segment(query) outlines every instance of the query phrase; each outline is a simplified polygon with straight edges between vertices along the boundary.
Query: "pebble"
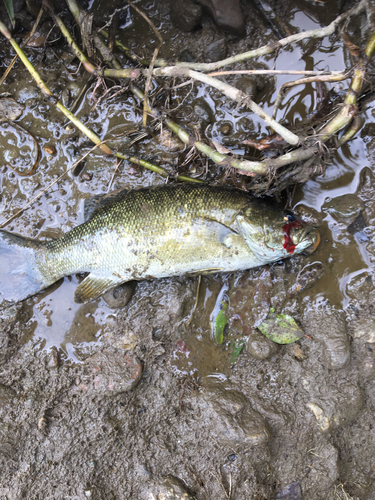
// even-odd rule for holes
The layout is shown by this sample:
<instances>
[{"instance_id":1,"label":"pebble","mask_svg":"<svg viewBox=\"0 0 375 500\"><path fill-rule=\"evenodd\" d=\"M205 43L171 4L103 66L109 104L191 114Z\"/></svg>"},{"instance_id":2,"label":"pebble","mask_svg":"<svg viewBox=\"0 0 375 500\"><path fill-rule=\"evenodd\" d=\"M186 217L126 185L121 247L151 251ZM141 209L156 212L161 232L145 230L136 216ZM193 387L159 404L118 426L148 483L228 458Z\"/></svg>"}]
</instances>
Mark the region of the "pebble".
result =
<instances>
[{"instance_id":1,"label":"pebble","mask_svg":"<svg viewBox=\"0 0 375 500\"><path fill-rule=\"evenodd\" d=\"M244 76L239 78L238 78L236 82L236 88L237 88L243 92L248 96L252 98L256 95L257 89L257 84L256 79L249 76Z\"/></svg>"},{"instance_id":2,"label":"pebble","mask_svg":"<svg viewBox=\"0 0 375 500\"><path fill-rule=\"evenodd\" d=\"M86 359L82 367L83 371L80 375L78 387L84 391L93 395L104 396L115 395L133 389L139 382L141 378L143 370L141 363L135 355L122 351L110 349L105 349L101 352L96 354L91 357Z\"/></svg>"},{"instance_id":3,"label":"pebble","mask_svg":"<svg viewBox=\"0 0 375 500\"><path fill-rule=\"evenodd\" d=\"M329 419L325 414L321 407L314 403L309 403L308 405L307 403L307 408L311 410L311 411L314 415L316 419L321 431L325 432L326 431L330 428L330 423Z\"/></svg>"},{"instance_id":4,"label":"pebble","mask_svg":"<svg viewBox=\"0 0 375 500\"><path fill-rule=\"evenodd\" d=\"M174 0L170 2L170 15L172 23L179 29L185 32L189 32L194 30L200 23L201 18L202 14L202 7L198 5L191 0Z\"/></svg>"},{"instance_id":5,"label":"pebble","mask_svg":"<svg viewBox=\"0 0 375 500\"><path fill-rule=\"evenodd\" d=\"M67 108L69 108L72 100L70 90L66 88L65 87L61 94L60 100L63 105Z\"/></svg>"},{"instance_id":6,"label":"pebble","mask_svg":"<svg viewBox=\"0 0 375 500\"><path fill-rule=\"evenodd\" d=\"M66 131L71 134L75 131L75 127L73 126L74 125L69 123L65 128Z\"/></svg>"},{"instance_id":7,"label":"pebble","mask_svg":"<svg viewBox=\"0 0 375 500\"><path fill-rule=\"evenodd\" d=\"M186 49L182 50L178 57L178 60L182 62L195 62L195 58L193 54L191 53L189 49Z\"/></svg>"},{"instance_id":8,"label":"pebble","mask_svg":"<svg viewBox=\"0 0 375 500\"><path fill-rule=\"evenodd\" d=\"M56 148L53 146L48 145L44 147L44 150L47 154L52 155L56 154Z\"/></svg>"},{"instance_id":9,"label":"pebble","mask_svg":"<svg viewBox=\"0 0 375 500\"><path fill-rule=\"evenodd\" d=\"M351 234L353 235L362 242L366 242L370 240L368 234L364 231L367 226L366 220L364 218L361 212L347 228L347 231Z\"/></svg>"},{"instance_id":10,"label":"pebble","mask_svg":"<svg viewBox=\"0 0 375 500\"><path fill-rule=\"evenodd\" d=\"M83 172L81 176L82 179L86 181L91 181L93 176L92 175L92 174L87 172Z\"/></svg>"},{"instance_id":11,"label":"pebble","mask_svg":"<svg viewBox=\"0 0 375 500\"><path fill-rule=\"evenodd\" d=\"M220 128L220 132L224 135L229 135L232 131L232 125L228 123L223 123Z\"/></svg>"},{"instance_id":12,"label":"pebble","mask_svg":"<svg viewBox=\"0 0 375 500\"><path fill-rule=\"evenodd\" d=\"M25 106L17 102L13 99L9 97L4 97L0 99L0 121L5 120L10 120L12 121L18 119L22 114L25 108Z\"/></svg>"},{"instance_id":13,"label":"pebble","mask_svg":"<svg viewBox=\"0 0 375 500\"><path fill-rule=\"evenodd\" d=\"M40 48L45 47L46 43L46 36L36 31L31 38L27 43L27 47Z\"/></svg>"},{"instance_id":14,"label":"pebble","mask_svg":"<svg viewBox=\"0 0 375 500\"><path fill-rule=\"evenodd\" d=\"M212 428L212 433L218 441L229 446L243 445L250 448L266 444L270 436L266 422L263 418L257 411L253 410L248 400L243 394L238 391L230 390L225 390L218 388L211 388L206 384L205 389L198 394L197 401L201 411L201 423L209 429Z\"/></svg>"},{"instance_id":15,"label":"pebble","mask_svg":"<svg viewBox=\"0 0 375 500\"><path fill-rule=\"evenodd\" d=\"M154 479L151 488L150 495L148 498L152 499L179 500L194 500L194 497L188 493L182 483L176 478L172 476L168 476L160 479Z\"/></svg>"},{"instance_id":16,"label":"pebble","mask_svg":"<svg viewBox=\"0 0 375 500\"><path fill-rule=\"evenodd\" d=\"M130 281L115 288L107 292L103 296L104 300L110 308L115 309L123 307L127 305L131 298L134 292L136 285L136 281Z\"/></svg>"},{"instance_id":17,"label":"pebble","mask_svg":"<svg viewBox=\"0 0 375 500\"><path fill-rule=\"evenodd\" d=\"M276 498L278 500L302 500L302 491L299 482L296 481L291 483L281 491L277 493Z\"/></svg>"},{"instance_id":18,"label":"pebble","mask_svg":"<svg viewBox=\"0 0 375 500\"><path fill-rule=\"evenodd\" d=\"M38 89L36 86L30 86L26 85L21 88L18 93L18 97L19 101L27 103L25 104L29 107L32 103L30 102L26 102L26 101L30 100L30 101L38 98L39 94Z\"/></svg>"},{"instance_id":19,"label":"pebble","mask_svg":"<svg viewBox=\"0 0 375 500\"><path fill-rule=\"evenodd\" d=\"M260 333L257 332L250 334L247 346L247 352L254 358L259 360L263 360L267 359L278 352L277 344L273 342Z\"/></svg>"},{"instance_id":20,"label":"pebble","mask_svg":"<svg viewBox=\"0 0 375 500\"><path fill-rule=\"evenodd\" d=\"M303 326L305 331L312 339L321 343L323 348L323 355L329 369L337 370L347 366L350 360L350 348L347 330L346 322L342 311L338 311L328 305L324 305L320 307L316 305L306 311L303 320Z\"/></svg>"},{"instance_id":21,"label":"pebble","mask_svg":"<svg viewBox=\"0 0 375 500\"><path fill-rule=\"evenodd\" d=\"M221 38L221 39L215 41L209 44L206 50L206 56L208 61L214 62L219 61L226 58L227 57L228 49L227 43L225 38Z\"/></svg>"},{"instance_id":22,"label":"pebble","mask_svg":"<svg viewBox=\"0 0 375 500\"><path fill-rule=\"evenodd\" d=\"M37 426L38 426L39 431L44 432L47 430L48 423L46 419L43 417L41 417L38 422Z\"/></svg>"},{"instance_id":23,"label":"pebble","mask_svg":"<svg viewBox=\"0 0 375 500\"><path fill-rule=\"evenodd\" d=\"M104 335L108 343L110 343L114 347L121 349L128 350L134 350L138 343L138 338L135 334L128 330L126 330L124 334L118 335L114 334L112 331L107 333Z\"/></svg>"},{"instance_id":24,"label":"pebble","mask_svg":"<svg viewBox=\"0 0 375 500\"><path fill-rule=\"evenodd\" d=\"M289 346L289 352L297 359L301 361L307 358L303 351L299 345L295 343L294 343Z\"/></svg>"}]
</instances>

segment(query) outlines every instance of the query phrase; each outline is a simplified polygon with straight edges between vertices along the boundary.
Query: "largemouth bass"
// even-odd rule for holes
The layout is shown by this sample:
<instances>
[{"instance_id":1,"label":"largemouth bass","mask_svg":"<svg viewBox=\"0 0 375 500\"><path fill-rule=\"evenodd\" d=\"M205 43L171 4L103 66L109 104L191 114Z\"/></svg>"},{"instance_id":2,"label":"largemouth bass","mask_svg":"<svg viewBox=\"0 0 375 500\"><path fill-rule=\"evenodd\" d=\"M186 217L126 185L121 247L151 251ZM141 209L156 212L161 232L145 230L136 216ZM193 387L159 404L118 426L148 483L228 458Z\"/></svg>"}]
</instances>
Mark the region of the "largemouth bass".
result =
<instances>
[{"instance_id":1,"label":"largemouth bass","mask_svg":"<svg viewBox=\"0 0 375 500\"><path fill-rule=\"evenodd\" d=\"M65 276L86 272L90 273L75 290L75 302L80 303L97 298L105 292L127 281L185 275L243 270L273 262L319 244L319 233L312 227L264 201L260 200L245 192L230 187L187 184L172 186L165 185L131 191L122 191L89 200L85 207L85 222L59 238L50 241L42 242L18 236L5 231L0 231L0 302L14 303L31 296Z\"/></svg>"}]
</instances>

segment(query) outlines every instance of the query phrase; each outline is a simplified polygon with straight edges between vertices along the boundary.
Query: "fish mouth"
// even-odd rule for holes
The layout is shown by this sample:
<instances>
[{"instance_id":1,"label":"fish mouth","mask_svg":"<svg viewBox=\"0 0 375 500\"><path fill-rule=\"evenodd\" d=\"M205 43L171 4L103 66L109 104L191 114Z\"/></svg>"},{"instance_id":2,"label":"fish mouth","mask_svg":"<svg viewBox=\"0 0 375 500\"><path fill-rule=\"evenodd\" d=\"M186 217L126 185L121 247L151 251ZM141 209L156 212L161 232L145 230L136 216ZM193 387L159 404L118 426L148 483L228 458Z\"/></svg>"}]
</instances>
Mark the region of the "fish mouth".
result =
<instances>
[{"instance_id":1,"label":"fish mouth","mask_svg":"<svg viewBox=\"0 0 375 500\"><path fill-rule=\"evenodd\" d=\"M305 247L304 253L309 254L313 253L319 245L321 238L319 231L317 229L310 227L306 227L299 236L297 245L301 245L303 243Z\"/></svg>"}]
</instances>

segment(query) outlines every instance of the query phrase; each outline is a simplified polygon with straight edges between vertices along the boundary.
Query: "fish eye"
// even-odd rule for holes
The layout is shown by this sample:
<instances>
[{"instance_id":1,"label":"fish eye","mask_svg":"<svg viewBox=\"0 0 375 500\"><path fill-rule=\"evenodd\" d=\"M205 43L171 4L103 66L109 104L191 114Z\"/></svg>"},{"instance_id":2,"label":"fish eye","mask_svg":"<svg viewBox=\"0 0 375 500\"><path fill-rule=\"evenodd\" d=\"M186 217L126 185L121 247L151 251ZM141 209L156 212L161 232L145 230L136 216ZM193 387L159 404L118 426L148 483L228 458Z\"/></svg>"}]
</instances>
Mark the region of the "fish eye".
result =
<instances>
[{"instance_id":1,"label":"fish eye","mask_svg":"<svg viewBox=\"0 0 375 500\"><path fill-rule=\"evenodd\" d=\"M296 221L296 217L295 216L291 214L288 214L284 216L284 221L286 221L288 223Z\"/></svg>"}]
</instances>

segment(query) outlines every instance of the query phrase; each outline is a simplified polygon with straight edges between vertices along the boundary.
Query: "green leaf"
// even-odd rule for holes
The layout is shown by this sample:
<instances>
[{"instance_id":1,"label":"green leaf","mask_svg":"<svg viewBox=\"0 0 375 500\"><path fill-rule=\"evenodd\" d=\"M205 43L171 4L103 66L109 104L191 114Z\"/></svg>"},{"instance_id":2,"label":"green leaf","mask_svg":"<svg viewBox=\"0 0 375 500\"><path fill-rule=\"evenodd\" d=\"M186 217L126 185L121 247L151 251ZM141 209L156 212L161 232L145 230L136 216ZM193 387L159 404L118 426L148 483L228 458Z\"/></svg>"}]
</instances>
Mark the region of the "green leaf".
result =
<instances>
[{"instance_id":1,"label":"green leaf","mask_svg":"<svg viewBox=\"0 0 375 500\"><path fill-rule=\"evenodd\" d=\"M218 313L215 319L213 327L213 334L214 340L217 345L221 345L223 343L224 339L224 331L226 326L228 322L228 303L222 305L223 308Z\"/></svg>"},{"instance_id":2,"label":"green leaf","mask_svg":"<svg viewBox=\"0 0 375 500\"><path fill-rule=\"evenodd\" d=\"M13 27L14 29L15 25L15 21L14 10L13 0L3 0L3 1Z\"/></svg>"},{"instance_id":3,"label":"green leaf","mask_svg":"<svg viewBox=\"0 0 375 500\"><path fill-rule=\"evenodd\" d=\"M228 322L229 314L229 305L227 291L228 293L228 285L226 282L222 287L219 293L213 310L210 317L211 327L211 332L212 338L217 345L221 345L224 341L224 335L226 331Z\"/></svg>"},{"instance_id":4,"label":"green leaf","mask_svg":"<svg viewBox=\"0 0 375 500\"><path fill-rule=\"evenodd\" d=\"M258 328L265 336L274 342L280 344L289 344L298 341L304 334L303 330L300 328L292 317L286 314L276 314L274 309L271 309L266 319Z\"/></svg>"},{"instance_id":5,"label":"green leaf","mask_svg":"<svg viewBox=\"0 0 375 500\"><path fill-rule=\"evenodd\" d=\"M234 363L237 359L239 355L242 350L245 343L245 340L242 338L236 338L232 344L231 342L231 347L232 351L231 356L231 362Z\"/></svg>"}]
</instances>

